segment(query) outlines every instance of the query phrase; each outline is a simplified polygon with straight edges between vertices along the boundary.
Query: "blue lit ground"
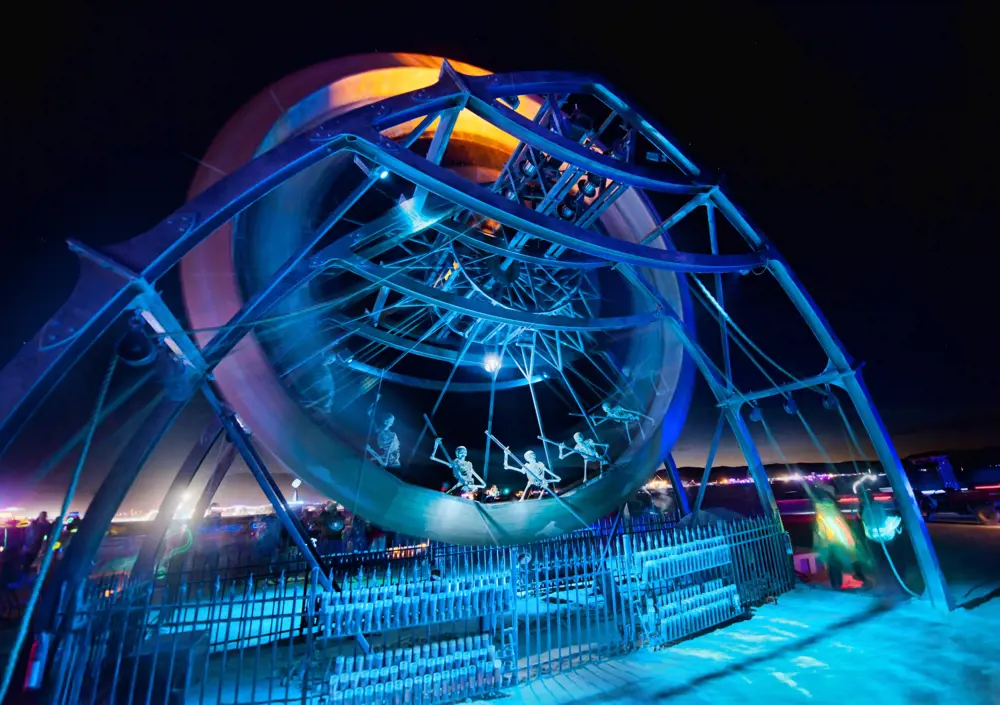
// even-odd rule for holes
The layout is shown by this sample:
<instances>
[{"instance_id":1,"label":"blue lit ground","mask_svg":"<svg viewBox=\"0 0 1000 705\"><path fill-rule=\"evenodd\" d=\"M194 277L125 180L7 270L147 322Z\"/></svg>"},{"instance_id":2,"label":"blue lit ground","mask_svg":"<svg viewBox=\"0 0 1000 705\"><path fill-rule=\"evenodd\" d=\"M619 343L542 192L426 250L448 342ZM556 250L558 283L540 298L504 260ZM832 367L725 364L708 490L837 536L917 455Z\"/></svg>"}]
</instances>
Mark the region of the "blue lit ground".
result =
<instances>
[{"instance_id":1,"label":"blue lit ground","mask_svg":"<svg viewBox=\"0 0 1000 705\"><path fill-rule=\"evenodd\" d=\"M696 705L814 703L898 705L926 705L952 703L964 705L1000 705L1000 598L942 617L923 602L895 602L860 593L835 593L825 589L801 586L775 604L762 607L754 618L658 652L643 651L519 687L503 702L512 705L675 703Z\"/></svg>"}]
</instances>

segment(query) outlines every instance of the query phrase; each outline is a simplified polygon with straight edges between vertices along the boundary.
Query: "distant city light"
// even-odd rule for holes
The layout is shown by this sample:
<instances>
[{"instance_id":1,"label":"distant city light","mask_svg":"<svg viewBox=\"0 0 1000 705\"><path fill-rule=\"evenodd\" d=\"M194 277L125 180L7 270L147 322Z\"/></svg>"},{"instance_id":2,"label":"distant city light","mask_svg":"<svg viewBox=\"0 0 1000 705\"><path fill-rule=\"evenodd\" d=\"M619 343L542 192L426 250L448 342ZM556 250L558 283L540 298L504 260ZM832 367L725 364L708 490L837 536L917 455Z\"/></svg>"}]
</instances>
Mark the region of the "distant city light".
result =
<instances>
[{"instance_id":1,"label":"distant city light","mask_svg":"<svg viewBox=\"0 0 1000 705\"><path fill-rule=\"evenodd\" d=\"M502 361L499 355L495 353L487 353L484 357L483 362L483 366L486 371L492 374L496 374L502 366Z\"/></svg>"}]
</instances>

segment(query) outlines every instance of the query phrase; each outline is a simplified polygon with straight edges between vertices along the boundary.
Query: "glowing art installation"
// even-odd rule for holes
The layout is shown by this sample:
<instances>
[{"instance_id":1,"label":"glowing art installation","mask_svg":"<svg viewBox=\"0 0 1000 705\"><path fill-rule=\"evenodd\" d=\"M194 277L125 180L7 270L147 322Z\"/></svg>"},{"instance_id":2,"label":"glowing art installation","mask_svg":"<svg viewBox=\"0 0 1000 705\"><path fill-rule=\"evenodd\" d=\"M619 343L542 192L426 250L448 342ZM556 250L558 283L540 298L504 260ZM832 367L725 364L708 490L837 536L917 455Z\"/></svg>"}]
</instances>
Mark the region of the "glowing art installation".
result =
<instances>
[{"instance_id":1,"label":"glowing art installation","mask_svg":"<svg viewBox=\"0 0 1000 705\"><path fill-rule=\"evenodd\" d=\"M160 379L165 392L118 456L58 570L57 583L85 575L108 527L151 453L195 394L208 401L215 419L183 463L174 485L185 487L220 436L233 443L212 477L221 478L238 451L302 553L311 552L265 464L276 463L317 491L388 531L452 543L510 545L562 534L590 524L620 507L666 463L688 412L696 370L708 384L721 415L711 454L727 425L745 458L765 515L777 513L773 494L744 415L765 399L783 398L788 414L802 415L792 393L843 391L850 398L892 488L934 603L948 606L950 599L901 464L855 364L785 260L709 175L701 171L665 132L601 78L564 71L501 74L427 55L379 54L338 59L304 69L268 87L231 118L201 160L185 205L136 238L100 250L71 242L81 262L81 277L66 303L0 374L0 454L7 449L74 363L114 324L134 321L122 358L147 375L99 411L105 419L149 379ZM742 390L731 377L729 337L744 335L726 311L721 276L750 273L771 276L813 334L827 360L816 375L792 378L784 369L767 389ZM435 490L434 423L458 435L488 431L480 443L470 443L464 460L478 468L470 486L500 484L516 472L544 495L534 502L480 501ZM541 438L574 438L573 453L607 471L580 483L581 468L547 442L520 462L496 437L524 449ZM715 361L696 340L692 301L696 300L720 324L723 360ZM174 313L158 293L158 281L178 269L186 317ZM163 504L172 515L178 495L173 486ZM142 335L157 341L153 361Z\"/></svg>"}]
</instances>

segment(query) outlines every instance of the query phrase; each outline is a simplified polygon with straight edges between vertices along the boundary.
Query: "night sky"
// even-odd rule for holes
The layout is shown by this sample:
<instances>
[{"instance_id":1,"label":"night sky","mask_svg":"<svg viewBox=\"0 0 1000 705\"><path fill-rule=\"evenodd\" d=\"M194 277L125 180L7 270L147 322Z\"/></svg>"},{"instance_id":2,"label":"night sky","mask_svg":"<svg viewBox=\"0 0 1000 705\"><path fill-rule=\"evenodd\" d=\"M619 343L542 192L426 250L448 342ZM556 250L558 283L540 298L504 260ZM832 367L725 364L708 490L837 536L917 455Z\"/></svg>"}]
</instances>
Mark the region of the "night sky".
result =
<instances>
[{"instance_id":1,"label":"night sky","mask_svg":"<svg viewBox=\"0 0 1000 705\"><path fill-rule=\"evenodd\" d=\"M204 10L170 3L170 10L65 8L18 27L19 61L7 63L2 115L9 177L0 280L1 364L51 315L72 287L76 264L63 243L68 236L96 246L125 239L154 225L182 203L198 157L228 117L257 92L290 72L333 57L378 50L439 54L496 70L575 69L602 74L661 122L700 166L723 174L728 191L789 260L852 354L866 363L866 379L902 455L935 448L984 446L1000 442L1000 332L995 264L1000 250L994 204L996 124L990 105L986 21L953 7L775 7L698 3L699 10L640 12L647 5L568 3L546 12L541 2L503 11L468 5L442 19L395 11L379 3L338 14L338 4L270 5L258 14L249 3ZM754 296L738 281L728 283L733 315L757 333L759 342L791 365L808 354L765 298ZM714 422L712 410L694 410L677 454L680 464L699 464ZM796 460L815 460L815 449L789 441ZM821 419L816 428L830 443L840 432ZM14 467L4 463L4 486L10 487ZM721 462L739 462L728 446Z\"/></svg>"}]
</instances>

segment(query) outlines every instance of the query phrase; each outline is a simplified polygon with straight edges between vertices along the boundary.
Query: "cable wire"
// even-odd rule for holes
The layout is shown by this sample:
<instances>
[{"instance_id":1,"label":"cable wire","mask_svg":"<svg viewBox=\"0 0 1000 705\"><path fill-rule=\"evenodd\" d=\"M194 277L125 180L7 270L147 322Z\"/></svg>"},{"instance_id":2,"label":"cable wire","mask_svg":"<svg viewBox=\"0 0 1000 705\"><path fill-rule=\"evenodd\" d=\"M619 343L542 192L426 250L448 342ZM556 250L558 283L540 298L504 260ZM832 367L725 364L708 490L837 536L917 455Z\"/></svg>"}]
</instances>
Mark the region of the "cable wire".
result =
<instances>
[{"instance_id":1,"label":"cable wire","mask_svg":"<svg viewBox=\"0 0 1000 705\"><path fill-rule=\"evenodd\" d=\"M64 520L67 515L92 444L93 438L101 416L101 412L118 362L118 355L114 354L105 375L90 422L81 452L64 499L60 514L53 524L36 580L24 611L14 643L5 670L2 683L0 683L0 703L4 701L12 681L19 658L20 651L23 646L46 576L52 563L55 547L59 540Z\"/></svg>"}]
</instances>

